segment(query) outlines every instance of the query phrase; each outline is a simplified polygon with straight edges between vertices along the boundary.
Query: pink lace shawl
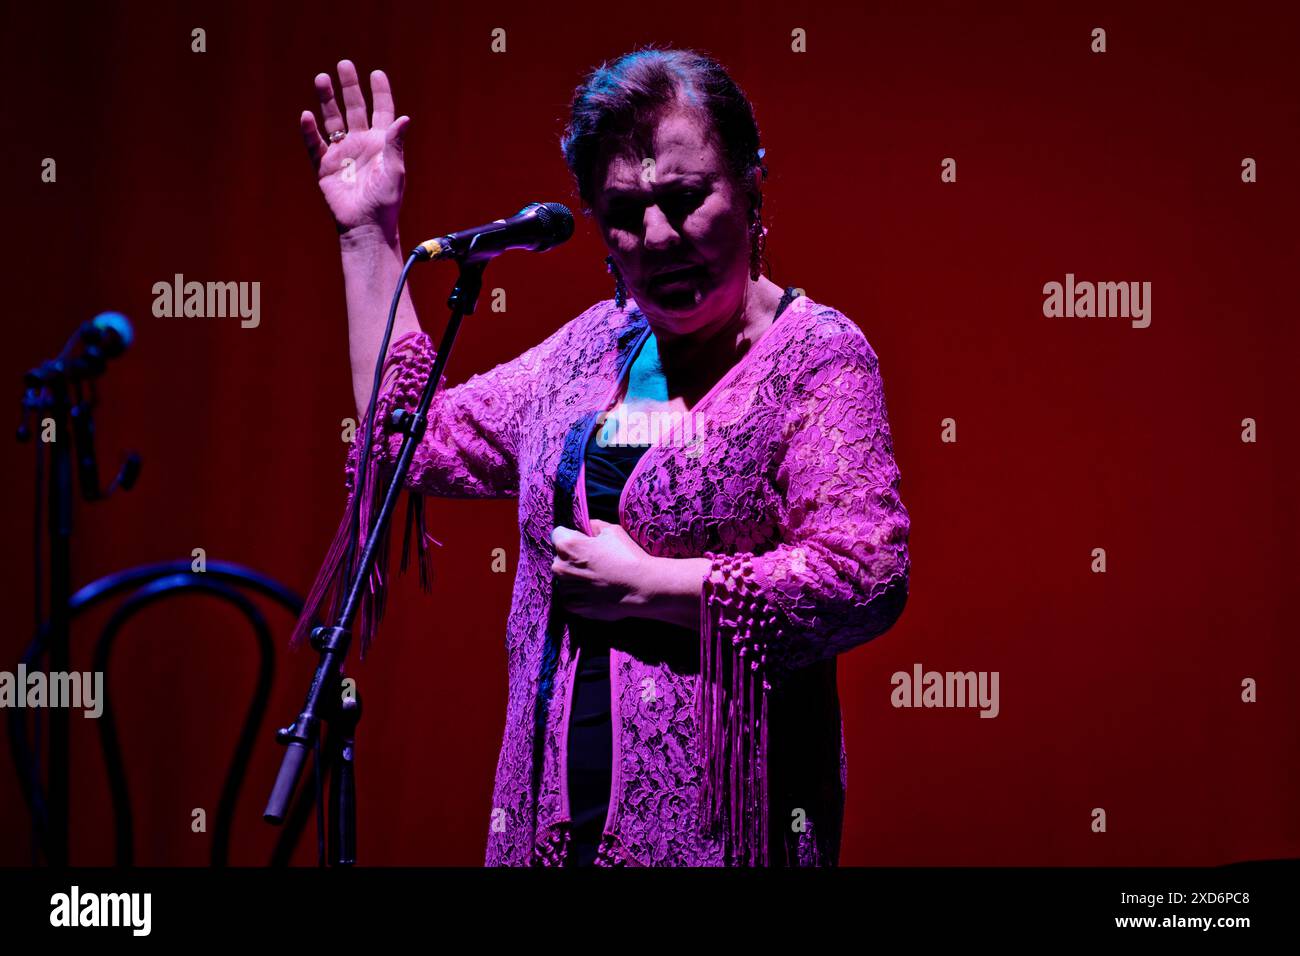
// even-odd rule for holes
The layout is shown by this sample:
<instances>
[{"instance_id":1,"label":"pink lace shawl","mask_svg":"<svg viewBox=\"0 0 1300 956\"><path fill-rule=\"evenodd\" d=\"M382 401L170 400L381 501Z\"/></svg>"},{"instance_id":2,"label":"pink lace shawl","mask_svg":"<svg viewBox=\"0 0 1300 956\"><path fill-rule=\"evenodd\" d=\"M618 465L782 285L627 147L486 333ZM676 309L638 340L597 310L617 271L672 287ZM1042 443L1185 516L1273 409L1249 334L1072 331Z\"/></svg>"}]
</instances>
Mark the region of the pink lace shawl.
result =
<instances>
[{"instance_id":1,"label":"pink lace shawl","mask_svg":"<svg viewBox=\"0 0 1300 956\"><path fill-rule=\"evenodd\" d=\"M801 296L693 409L691 440L660 443L644 455L624 488L619 523L651 555L711 558L714 570L702 580L698 656L611 654L612 715L615 744L610 810L597 862L609 865L835 865L838 856L847 770L835 677L835 656L885 632L901 614L907 598L909 516L902 503L878 359L861 330L840 312ZM551 605L552 528L560 521L588 530L581 456L595 419L616 397L631 360L650 327L632 300L622 311L605 299L523 354L437 395L409 475L403 568L413 541L427 582L427 542L419 496L519 499L520 557L507 626L509 697L488 830L487 865L564 863L570 824L565 766L568 715L577 660L562 613ZM434 356L431 340L421 332L403 337L391 347L377 421L397 407L414 408ZM300 640L316 617L333 611L342 589L339 561L354 506L356 443L347 465L348 510L294 635ZM365 519L376 509L381 479L401 441L376 429L362 506ZM356 627L364 653L383 609L387 541Z\"/></svg>"}]
</instances>

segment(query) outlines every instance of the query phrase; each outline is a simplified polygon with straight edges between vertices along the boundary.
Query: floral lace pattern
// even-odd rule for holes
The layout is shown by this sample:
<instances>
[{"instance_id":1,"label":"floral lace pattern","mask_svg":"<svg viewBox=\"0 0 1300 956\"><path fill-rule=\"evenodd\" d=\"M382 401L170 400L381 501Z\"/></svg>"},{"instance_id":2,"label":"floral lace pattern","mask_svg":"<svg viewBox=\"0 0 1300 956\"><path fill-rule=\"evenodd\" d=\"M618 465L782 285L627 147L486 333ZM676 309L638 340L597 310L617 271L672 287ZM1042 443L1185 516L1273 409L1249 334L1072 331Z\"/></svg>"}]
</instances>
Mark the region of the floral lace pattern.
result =
<instances>
[{"instance_id":1,"label":"floral lace pattern","mask_svg":"<svg viewBox=\"0 0 1300 956\"><path fill-rule=\"evenodd\" d=\"M656 557L711 557L714 567L701 583L701 628L687 646L611 651L615 760L613 798L598 865L834 865L838 858L847 767L835 677L835 656L887 631L903 610L907 597L909 516L901 500L878 360L860 329L839 311L802 296L796 299L692 413L706 425L689 443L659 444L647 451L625 490L621 523L632 538ZM520 356L437 394L406 482L412 503L404 537L426 553L419 497L519 497L520 558L506 633L509 693L485 855L487 865L564 865L570 835L563 744L576 662L563 612L551 604L552 527L583 526L574 488L586 437L649 328L633 301L622 311L605 299ZM347 480L350 507L370 512L402 438L382 430L394 408L413 409L434 357L429 336L415 332L392 343L371 447L374 467L356 496L356 443L349 454ZM340 591L337 563L325 562L297 632ZM380 560L358 624L364 649L381 612L386 570Z\"/></svg>"}]
</instances>

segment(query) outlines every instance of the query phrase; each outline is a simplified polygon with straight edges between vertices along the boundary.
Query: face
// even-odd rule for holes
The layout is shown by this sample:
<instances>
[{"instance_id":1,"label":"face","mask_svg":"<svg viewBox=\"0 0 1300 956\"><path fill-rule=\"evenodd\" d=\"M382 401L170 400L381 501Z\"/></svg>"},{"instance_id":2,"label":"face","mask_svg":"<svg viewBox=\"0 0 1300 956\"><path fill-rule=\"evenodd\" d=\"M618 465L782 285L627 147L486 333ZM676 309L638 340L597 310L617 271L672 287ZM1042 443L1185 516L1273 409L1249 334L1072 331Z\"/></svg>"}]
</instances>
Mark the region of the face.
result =
<instances>
[{"instance_id":1,"label":"face","mask_svg":"<svg viewBox=\"0 0 1300 956\"><path fill-rule=\"evenodd\" d=\"M604 172L591 207L593 216L630 292L656 329L679 336L725 322L740 310L749 278L749 242L750 196L732 180L721 152L714 146L706 120L681 109L664 114L653 131L647 155L642 156L626 143L611 143L601 151L596 168Z\"/></svg>"}]
</instances>

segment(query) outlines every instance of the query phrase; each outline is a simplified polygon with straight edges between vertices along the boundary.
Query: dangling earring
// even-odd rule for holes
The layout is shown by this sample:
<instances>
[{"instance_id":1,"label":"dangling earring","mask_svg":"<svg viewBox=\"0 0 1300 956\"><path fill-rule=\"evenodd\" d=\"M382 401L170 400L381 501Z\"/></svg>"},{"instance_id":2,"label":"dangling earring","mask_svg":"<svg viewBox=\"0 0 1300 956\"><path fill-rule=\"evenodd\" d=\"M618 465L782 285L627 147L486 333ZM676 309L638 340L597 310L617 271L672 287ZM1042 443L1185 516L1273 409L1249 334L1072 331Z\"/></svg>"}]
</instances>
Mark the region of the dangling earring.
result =
<instances>
[{"instance_id":1,"label":"dangling earring","mask_svg":"<svg viewBox=\"0 0 1300 956\"><path fill-rule=\"evenodd\" d=\"M608 255L605 261L607 266L607 270L613 275L616 281L614 298L617 306L621 311L624 310L627 298L627 289L622 276L617 267L612 255Z\"/></svg>"},{"instance_id":2,"label":"dangling earring","mask_svg":"<svg viewBox=\"0 0 1300 956\"><path fill-rule=\"evenodd\" d=\"M752 280L757 281L762 273L762 262L765 251L767 228L761 223L761 196L756 207L752 209L749 232L751 245L750 274Z\"/></svg>"}]
</instances>

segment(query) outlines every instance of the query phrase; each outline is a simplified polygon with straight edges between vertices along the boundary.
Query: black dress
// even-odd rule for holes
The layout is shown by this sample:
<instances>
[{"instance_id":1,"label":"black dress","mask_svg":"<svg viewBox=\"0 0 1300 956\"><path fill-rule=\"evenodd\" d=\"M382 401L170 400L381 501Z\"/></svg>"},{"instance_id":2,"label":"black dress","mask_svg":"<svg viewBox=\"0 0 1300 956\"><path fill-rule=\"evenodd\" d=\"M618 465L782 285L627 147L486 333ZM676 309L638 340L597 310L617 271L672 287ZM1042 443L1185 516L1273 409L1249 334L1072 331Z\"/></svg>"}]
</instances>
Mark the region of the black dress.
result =
<instances>
[{"instance_id":1,"label":"black dress","mask_svg":"<svg viewBox=\"0 0 1300 956\"><path fill-rule=\"evenodd\" d=\"M607 622L572 620L569 627L581 648L575 684L568 745L568 785L573 828L569 850L571 866L592 866L607 816L612 776L612 746L610 664ZM619 522L618 505L624 484L648 446L601 444L596 440L601 430L594 429L586 450L586 489L589 517L615 524Z\"/></svg>"}]
</instances>

